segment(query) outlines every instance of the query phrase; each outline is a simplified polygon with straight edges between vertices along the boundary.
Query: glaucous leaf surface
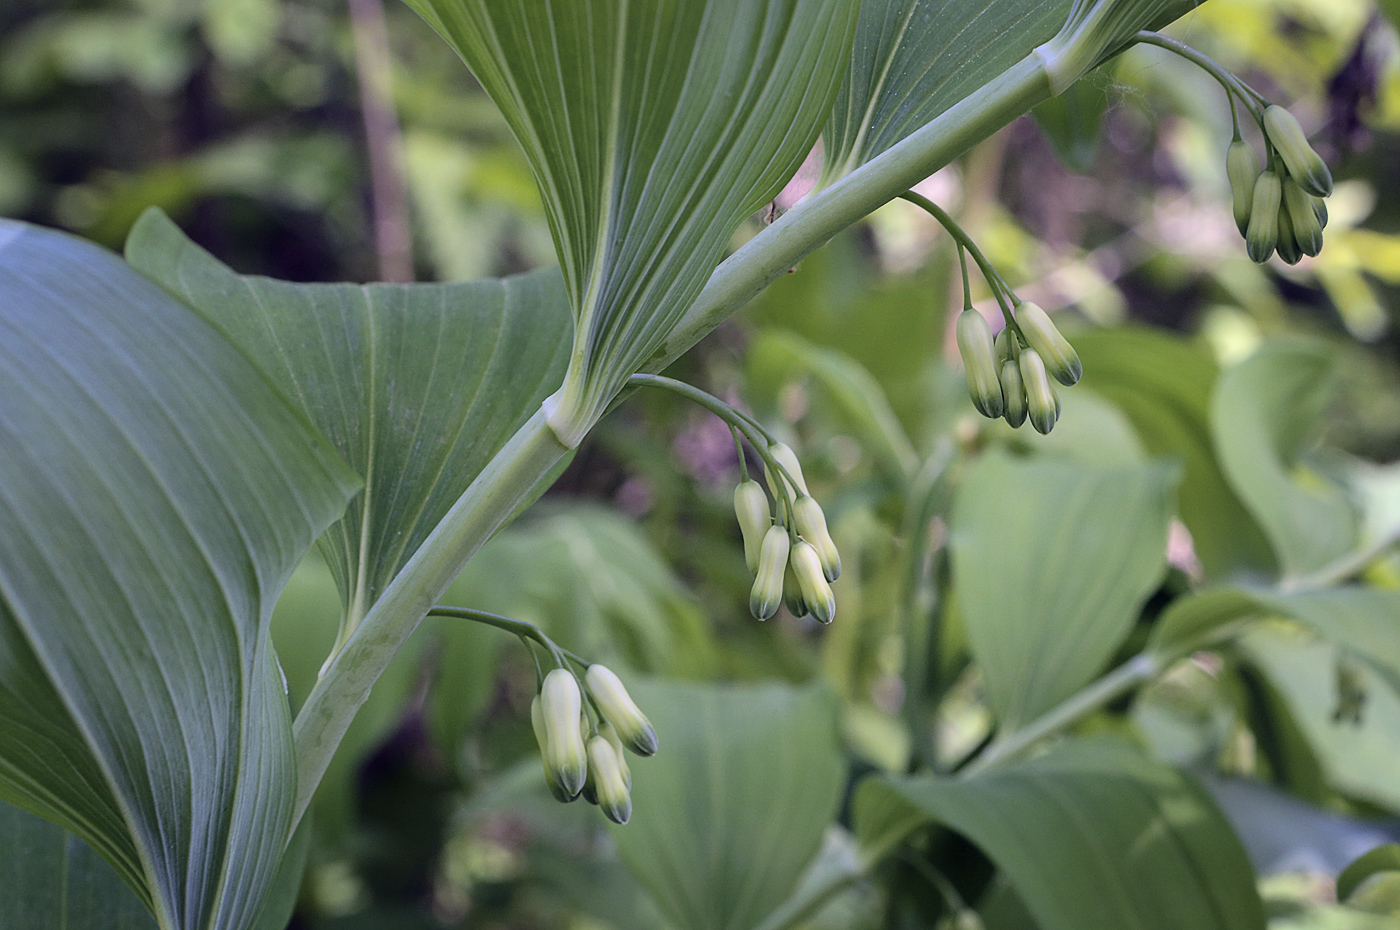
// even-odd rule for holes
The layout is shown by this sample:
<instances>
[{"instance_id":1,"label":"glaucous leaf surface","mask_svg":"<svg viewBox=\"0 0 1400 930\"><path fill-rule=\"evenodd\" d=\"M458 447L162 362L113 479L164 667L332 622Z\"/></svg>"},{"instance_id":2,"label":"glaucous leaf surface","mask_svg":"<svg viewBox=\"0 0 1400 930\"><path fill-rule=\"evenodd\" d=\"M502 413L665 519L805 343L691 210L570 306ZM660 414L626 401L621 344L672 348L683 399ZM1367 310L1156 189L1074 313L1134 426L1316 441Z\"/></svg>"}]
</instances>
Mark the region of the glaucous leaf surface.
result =
<instances>
[{"instance_id":1,"label":"glaucous leaf surface","mask_svg":"<svg viewBox=\"0 0 1400 930\"><path fill-rule=\"evenodd\" d=\"M1358 516L1344 489L1309 466L1306 455L1320 428L1327 405L1332 397L1336 362L1332 355L1318 344L1300 341L1273 342L1222 374L1212 400L1210 421L1213 439L1222 468L1233 489L1263 529L1272 546L1285 578L1299 576L1320 568L1350 552L1359 543Z\"/></svg>"},{"instance_id":2,"label":"glaucous leaf surface","mask_svg":"<svg viewBox=\"0 0 1400 930\"><path fill-rule=\"evenodd\" d=\"M295 791L288 707L267 629L275 597L312 541L340 514L359 482L325 441L217 330L106 251L60 234L5 221L0 227L0 526L0 753L0 795L81 835L146 899L166 927L239 929L253 921L288 838Z\"/></svg>"},{"instance_id":3,"label":"glaucous leaf surface","mask_svg":"<svg viewBox=\"0 0 1400 930\"><path fill-rule=\"evenodd\" d=\"M0 801L0 886L6 890L0 897L0 927L33 930L158 930L150 910L108 863L73 834L33 814Z\"/></svg>"},{"instance_id":4,"label":"glaucous leaf surface","mask_svg":"<svg viewBox=\"0 0 1400 930\"><path fill-rule=\"evenodd\" d=\"M701 290L739 223L772 199L809 153L825 120L846 60L858 5L844 0L646 0L578 0L566 3L521 3L516 0L407 0L464 58L505 116L524 149L541 191L578 329L564 402L573 416L592 424L631 373L642 369Z\"/></svg>"},{"instance_id":5,"label":"glaucous leaf surface","mask_svg":"<svg viewBox=\"0 0 1400 930\"><path fill-rule=\"evenodd\" d=\"M982 673L989 701L1006 730L1026 723L1084 686L1099 673L1133 625L1141 606L1165 573L1165 545L1177 469L1159 465L1100 468L1051 460L1014 461L999 455L987 455L969 469L955 495L950 534L955 589L971 652Z\"/></svg>"},{"instance_id":6,"label":"glaucous leaf surface","mask_svg":"<svg viewBox=\"0 0 1400 930\"><path fill-rule=\"evenodd\" d=\"M629 824L611 831L623 860L676 930L751 930L792 893L805 867L814 857L839 800L845 773L837 742L835 702L827 691L774 685L717 685L648 680L627 683L630 691L656 727L661 750L651 758L632 761L634 811Z\"/></svg>"},{"instance_id":7,"label":"glaucous leaf surface","mask_svg":"<svg viewBox=\"0 0 1400 930\"><path fill-rule=\"evenodd\" d=\"M561 380L572 330L557 272L547 271L487 282L407 285L296 284L236 274L187 239L166 217L152 210L134 227L126 250L132 264L222 330L327 437L365 481L365 489L321 543L352 621L367 609L483 467Z\"/></svg>"},{"instance_id":8,"label":"glaucous leaf surface","mask_svg":"<svg viewBox=\"0 0 1400 930\"><path fill-rule=\"evenodd\" d=\"M971 777L871 777L862 782L855 799L857 831L867 844L929 823L955 830L979 847L1003 872L1042 930L1182 930L1264 930L1265 916L1244 850L1205 792L1186 777L1144 757L1124 744L1105 739L1067 742L1030 761L1002 765Z\"/></svg>"}]
</instances>

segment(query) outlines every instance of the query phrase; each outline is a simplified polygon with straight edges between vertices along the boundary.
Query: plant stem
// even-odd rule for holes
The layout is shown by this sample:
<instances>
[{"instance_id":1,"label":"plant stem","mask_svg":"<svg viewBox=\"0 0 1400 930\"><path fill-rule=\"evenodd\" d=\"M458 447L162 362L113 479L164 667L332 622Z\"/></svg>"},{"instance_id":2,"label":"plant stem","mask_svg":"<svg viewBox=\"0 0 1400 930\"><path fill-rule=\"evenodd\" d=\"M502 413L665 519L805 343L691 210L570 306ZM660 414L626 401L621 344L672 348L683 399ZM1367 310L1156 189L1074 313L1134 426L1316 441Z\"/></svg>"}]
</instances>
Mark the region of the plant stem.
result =
<instances>
[{"instance_id":1,"label":"plant stem","mask_svg":"<svg viewBox=\"0 0 1400 930\"><path fill-rule=\"evenodd\" d=\"M1136 34L1136 42L1156 46L1172 52L1203 69L1219 82L1229 96L1233 94L1248 108L1262 127L1262 112L1258 106L1258 102L1266 102L1260 94L1211 58L1180 41L1156 32L1144 30Z\"/></svg>"},{"instance_id":2,"label":"plant stem","mask_svg":"<svg viewBox=\"0 0 1400 930\"><path fill-rule=\"evenodd\" d=\"M475 609L438 605L431 609L427 615L467 620L484 624L512 633L523 640L527 639L535 641L548 650L555 659L557 666L566 667L564 652L534 624Z\"/></svg>"},{"instance_id":3,"label":"plant stem","mask_svg":"<svg viewBox=\"0 0 1400 930\"><path fill-rule=\"evenodd\" d=\"M1141 653L1084 688L1030 723L994 740L989 747L962 770L963 776L974 776L1005 760L1013 757L1040 740L1059 731L1155 676L1160 670L1160 660L1148 653Z\"/></svg>"},{"instance_id":4,"label":"plant stem","mask_svg":"<svg viewBox=\"0 0 1400 930\"><path fill-rule=\"evenodd\" d=\"M959 246L971 254L994 296L1009 324L1012 319L1009 304L1012 297L1009 287L972 239L944 210L927 198L912 191L900 193L899 198L914 204L929 213L955 240Z\"/></svg>"}]
</instances>

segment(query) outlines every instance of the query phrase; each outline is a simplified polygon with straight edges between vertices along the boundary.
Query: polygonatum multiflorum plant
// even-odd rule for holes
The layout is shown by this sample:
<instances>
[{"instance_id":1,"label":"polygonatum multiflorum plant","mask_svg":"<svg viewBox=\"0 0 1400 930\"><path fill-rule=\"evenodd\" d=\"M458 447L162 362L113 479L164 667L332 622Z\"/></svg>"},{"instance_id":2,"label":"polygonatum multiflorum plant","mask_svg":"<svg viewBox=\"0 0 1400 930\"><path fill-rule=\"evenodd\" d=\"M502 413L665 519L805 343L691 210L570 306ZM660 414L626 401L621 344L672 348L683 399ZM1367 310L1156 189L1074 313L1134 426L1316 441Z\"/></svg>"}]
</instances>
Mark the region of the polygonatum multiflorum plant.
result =
<instances>
[{"instance_id":1,"label":"polygonatum multiflorum plant","mask_svg":"<svg viewBox=\"0 0 1400 930\"><path fill-rule=\"evenodd\" d=\"M633 817L628 751L645 757L668 747L614 671L568 652L526 621L437 604L469 559L551 482L604 413L638 387L673 390L722 418L765 475L743 474L733 500L759 620L786 610L831 623L842 560L795 453L752 415L658 372L834 235L901 195L936 216L957 243L966 300L955 329L972 401L980 414L1049 433L1062 410L1054 385L1073 386L1087 367L1042 308L1021 299L950 216L911 187L1134 43L1160 44L1204 66L1264 134L1264 168L1237 128L1227 155L1235 218L1255 261L1317 254L1332 180L1295 119L1196 51L1152 32L1192 9L1192 0L552 0L407 0L462 58L506 118L534 175L558 255L558 269L460 285L299 285L234 274L154 212L135 225L123 260L68 236L6 221L0 232L0 797L75 834L118 875L163 930L242 930L285 925L306 847L292 841L350 723L395 654L429 612L516 633L536 659L538 697L530 711L550 793L563 802L583 795L619 825ZM1128 912L1154 926L1261 928L1263 918L1236 840L1183 778L1116 745L1016 762L1021 750L1160 670L1228 621L1256 612L1311 614L1276 597L1231 591L1181 614L1139 659L1093 684L1106 654L1083 659L1088 679L1038 690L983 654L986 682L1003 729L958 781L883 783L860 794L868 824L854 868L830 873L742 926L787 927L939 822L972 836L1008 871L1044 928L1069 930L1075 905L1055 898L1054 864L1025 856L1046 847L1034 830L1014 842L992 830L999 786L1081 784L1140 792L1146 806L1104 833L1127 850L1155 811L1185 811L1195 824L1161 861L1196 881L1187 904L1140 908L1126 891L1078 928L1108 927ZM339 587L343 620L313 689L293 718L269 632L270 612L292 570L317 542ZM819 187L731 253L734 230L773 200L820 141L825 163ZM1122 504L1166 500L1166 471L1141 479L1083 483L1082 494ZM1061 504L1004 464L977 472L990 500L1010 481L1026 515ZM1000 336L971 304L970 254L1001 311ZM960 546L977 545L976 499L955 514ZM1151 532L1109 546L1115 555L1161 552ZM960 927L977 918L950 896ZM978 580L959 578L975 611Z\"/></svg>"}]
</instances>

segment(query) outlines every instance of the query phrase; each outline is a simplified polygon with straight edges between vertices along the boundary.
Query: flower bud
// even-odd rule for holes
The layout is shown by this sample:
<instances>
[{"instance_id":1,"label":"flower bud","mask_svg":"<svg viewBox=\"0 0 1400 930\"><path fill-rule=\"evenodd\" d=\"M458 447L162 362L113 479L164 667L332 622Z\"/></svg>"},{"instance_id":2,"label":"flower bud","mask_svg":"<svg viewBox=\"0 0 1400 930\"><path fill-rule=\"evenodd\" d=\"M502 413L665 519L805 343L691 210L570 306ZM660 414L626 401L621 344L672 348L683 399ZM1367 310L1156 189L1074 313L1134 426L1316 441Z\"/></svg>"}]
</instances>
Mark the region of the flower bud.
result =
<instances>
[{"instance_id":1,"label":"flower bud","mask_svg":"<svg viewBox=\"0 0 1400 930\"><path fill-rule=\"evenodd\" d=\"M1025 422L1028 412L1027 398L1018 360L1006 360L1001 364L1000 379L1005 400L1005 419L1011 427L1017 428Z\"/></svg>"},{"instance_id":2,"label":"flower bud","mask_svg":"<svg viewBox=\"0 0 1400 930\"><path fill-rule=\"evenodd\" d=\"M1019 360L1020 372L1027 398L1028 417L1033 427L1042 434L1048 434L1055 424L1058 414L1058 401L1043 363L1038 353L1033 349L1027 349L1021 352Z\"/></svg>"},{"instance_id":3,"label":"flower bud","mask_svg":"<svg viewBox=\"0 0 1400 930\"><path fill-rule=\"evenodd\" d=\"M794 519L796 532L815 549L820 559L823 572L827 581L834 581L840 576L841 566L839 553L829 533L824 514L819 504L811 496L803 496L798 498L794 506Z\"/></svg>"},{"instance_id":4,"label":"flower bud","mask_svg":"<svg viewBox=\"0 0 1400 930\"><path fill-rule=\"evenodd\" d=\"M1006 326L997 335L995 341L996 356L1000 361L1015 360L1019 351L1019 343L1015 334L1010 328Z\"/></svg>"},{"instance_id":5,"label":"flower bud","mask_svg":"<svg viewBox=\"0 0 1400 930\"><path fill-rule=\"evenodd\" d=\"M767 530L772 524L768 501L765 491L757 482L750 479L742 482L736 487L734 494L734 505L737 521L740 527L744 544L745 558L751 572L756 570L763 537Z\"/></svg>"},{"instance_id":6,"label":"flower bud","mask_svg":"<svg viewBox=\"0 0 1400 930\"><path fill-rule=\"evenodd\" d=\"M964 365L971 398L978 411L986 417L993 418L1001 416L1003 409L1003 400L997 373L994 345L989 325L980 313L972 309L967 309L960 314L956 323L956 339Z\"/></svg>"},{"instance_id":7,"label":"flower bud","mask_svg":"<svg viewBox=\"0 0 1400 930\"><path fill-rule=\"evenodd\" d=\"M1246 235L1247 250L1250 258L1257 263L1266 263L1278 244L1278 216L1282 193L1280 180L1277 174L1271 170L1264 170L1255 183L1250 219Z\"/></svg>"},{"instance_id":8,"label":"flower bud","mask_svg":"<svg viewBox=\"0 0 1400 930\"><path fill-rule=\"evenodd\" d=\"M836 605L834 595L823 572L820 558L813 545L800 540L792 549L790 557L790 566L805 604L812 615L822 623L830 623L834 617Z\"/></svg>"},{"instance_id":9,"label":"flower bud","mask_svg":"<svg viewBox=\"0 0 1400 930\"><path fill-rule=\"evenodd\" d=\"M605 722L599 726L599 735L606 739L612 747L617 757L618 763L628 790L632 788L632 779L629 766L626 760L623 745L615 729L609 724Z\"/></svg>"},{"instance_id":10,"label":"flower bud","mask_svg":"<svg viewBox=\"0 0 1400 930\"><path fill-rule=\"evenodd\" d=\"M1318 256L1323 244L1322 228L1313 207L1313 202L1318 199L1306 193L1290 176L1282 182L1283 204L1287 211L1294 241L1303 255Z\"/></svg>"},{"instance_id":11,"label":"flower bud","mask_svg":"<svg viewBox=\"0 0 1400 930\"><path fill-rule=\"evenodd\" d=\"M786 470L796 484L795 490L790 482L785 481L791 495L808 494L807 486L797 457L791 448L783 442L772 443L768 448L768 452L777 463ZM769 486L777 497L779 486L776 480L782 475L775 475L765 466L765 473Z\"/></svg>"},{"instance_id":12,"label":"flower bud","mask_svg":"<svg viewBox=\"0 0 1400 930\"><path fill-rule=\"evenodd\" d=\"M802 596L801 591L789 561L784 574L783 602L790 615L799 619L807 616L810 612L805 601Z\"/></svg>"},{"instance_id":13,"label":"flower bud","mask_svg":"<svg viewBox=\"0 0 1400 930\"><path fill-rule=\"evenodd\" d=\"M1014 308L1016 320L1029 346L1039 354L1049 374L1066 386L1074 385L1082 377L1083 369L1082 364L1076 352L1055 326L1043 309L1031 302L1018 302Z\"/></svg>"},{"instance_id":14,"label":"flower bud","mask_svg":"<svg viewBox=\"0 0 1400 930\"><path fill-rule=\"evenodd\" d=\"M650 722L631 698L618 676L605 666L595 664L589 666L585 674L585 682L604 720L614 728L623 745L641 756L652 756L658 749L656 733Z\"/></svg>"},{"instance_id":15,"label":"flower bud","mask_svg":"<svg viewBox=\"0 0 1400 930\"><path fill-rule=\"evenodd\" d=\"M556 668L545 677L540 696L540 706L545 732L545 762L553 793L571 800L578 796L583 787L587 772L584 743L580 733L581 695L575 676L566 669Z\"/></svg>"},{"instance_id":16,"label":"flower bud","mask_svg":"<svg viewBox=\"0 0 1400 930\"><path fill-rule=\"evenodd\" d=\"M1228 147L1226 165L1228 178L1232 194L1232 206L1234 219L1241 235L1246 235L1250 217L1254 188L1259 172L1256 155L1251 145L1243 139L1237 139Z\"/></svg>"},{"instance_id":17,"label":"flower bud","mask_svg":"<svg viewBox=\"0 0 1400 930\"><path fill-rule=\"evenodd\" d=\"M553 776L549 765L547 748L548 744L540 697L538 695L532 700L531 709L531 717L532 727L540 750L545 776L545 782L551 793L559 802L568 803L576 799L563 793Z\"/></svg>"},{"instance_id":18,"label":"flower bud","mask_svg":"<svg viewBox=\"0 0 1400 930\"><path fill-rule=\"evenodd\" d=\"M1294 234L1290 216L1286 206L1281 205L1278 218L1277 254L1281 260L1290 265L1295 265L1302 259L1303 254Z\"/></svg>"},{"instance_id":19,"label":"flower bud","mask_svg":"<svg viewBox=\"0 0 1400 930\"><path fill-rule=\"evenodd\" d=\"M622 773L618 755L607 739L600 735L589 740L587 747L588 772L595 786L598 806L609 819L620 825L628 822L632 809L629 788Z\"/></svg>"},{"instance_id":20,"label":"flower bud","mask_svg":"<svg viewBox=\"0 0 1400 930\"><path fill-rule=\"evenodd\" d=\"M1313 210L1315 216L1321 229L1325 229L1328 223L1328 212L1325 200L1322 198L1310 195L1310 200Z\"/></svg>"},{"instance_id":21,"label":"flower bud","mask_svg":"<svg viewBox=\"0 0 1400 930\"><path fill-rule=\"evenodd\" d=\"M1278 105L1270 105L1264 112L1264 128L1269 140L1275 147L1291 175L1305 192L1318 197L1328 197L1333 191L1333 181L1330 171L1325 163L1310 145L1300 124L1288 110Z\"/></svg>"},{"instance_id":22,"label":"flower bud","mask_svg":"<svg viewBox=\"0 0 1400 930\"><path fill-rule=\"evenodd\" d=\"M776 612L783 598L783 576L789 553L789 536L786 527L773 524L765 534L760 552L754 585L751 590L749 605L754 617L765 621Z\"/></svg>"}]
</instances>

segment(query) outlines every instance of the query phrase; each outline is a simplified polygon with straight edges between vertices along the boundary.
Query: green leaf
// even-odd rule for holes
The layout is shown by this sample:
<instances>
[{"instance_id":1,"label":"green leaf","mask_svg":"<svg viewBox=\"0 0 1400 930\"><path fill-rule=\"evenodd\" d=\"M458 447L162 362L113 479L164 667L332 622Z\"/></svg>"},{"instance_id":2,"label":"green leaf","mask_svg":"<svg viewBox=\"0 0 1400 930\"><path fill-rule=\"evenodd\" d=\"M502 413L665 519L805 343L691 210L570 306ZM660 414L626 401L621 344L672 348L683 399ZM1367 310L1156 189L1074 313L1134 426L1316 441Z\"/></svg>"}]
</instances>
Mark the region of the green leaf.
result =
<instances>
[{"instance_id":1,"label":"green leaf","mask_svg":"<svg viewBox=\"0 0 1400 930\"><path fill-rule=\"evenodd\" d=\"M986 456L969 471L956 494L950 527L954 581L973 657L980 667L991 705L1008 731L1038 716L1088 683L1099 673L1133 625L1141 607L1165 572L1166 534L1177 470L1161 466L1100 468L1047 460L1016 462L1000 456Z\"/></svg>"},{"instance_id":2,"label":"green leaf","mask_svg":"<svg viewBox=\"0 0 1400 930\"><path fill-rule=\"evenodd\" d=\"M964 835L997 864L1043 930L1264 930L1264 913L1243 848L1205 792L1188 779L1117 742L1098 740L1066 743L1031 761L1004 765L969 778L914 777L865 779L856 793L857 832L867 838L867 824L938 824Z\"/></svg>"},{"instance_id":3,"label":"green leaf","mask_svg":"<svg viewBox=\"0 0 1400 930\"><path fill-rule=\"evenodd\" d=\"M222 329L327 436L365 481L365 489L321 543L353 625L365 612L480 471L562 379L571 328L556 272L540 272L497 281L439 285L301 285L236 274L192 243L165 216L149 211L134 228L126 250L133 265Z\"/></svg>"},{"instance_id":4,"label":"green leaf","mask_svg":"<svg viewBox=\"0 0 1400 930\"><path fill-rule=\"evenodd\" d=\"M827 116L850 45L857 5L843 0L718 0L714 2L594 0L564 4L521 3L516 0L407 0L465 60L506 117L523 148L541 190L577 326L574 356L554 423L570 444L600 415L631 374L642 369L698 295L739 223L773 198L809 153Z\"/></svg>"},{"instance_id":5,"label":"green leaf","mask_svg":"<svg viewBox=\"0 0 1400 930\"><path fill-rule=\"evenodd\" d=\"M74 835L56 825L0 801L0 841L6 853L0 857L0 886L7 890L0 898L0 927L33 930L157 930L151 912L111 866Z\"/></svg>"},{"instance_id":6,"label":"green leaf","mask_svg":"<svg viewBox=\"0 0 1400 930\"><path fill-rule=\"evenodd\" d=\"M1086 174L1092 173L1097 156L1103 118L1109 106L1109 89L1114 81L1106 68L1099 68L1083 77L1062 94L1038 105L1031 113L1061 160L1076 173Z\"/></svg>"},{"instance_id":7,"label":"green leaf","mask_svg":"<svg viewBox=\"0 0 1400 930\"><path fill-rule=\"evenodd\" d=\"M1336 882L1336 896L1339 901L1345 901L1369 878L1380 873L1391 872L1400 873L1400 844L1391 843L1376 847L1350 863L1338 876Z\"/></svg>"},{"instance_id":8,"label":"green leaf","mask_svg":"<svg viewBox=\"0 0 1400 930\"><path fill-rule=\"evenodd\" d=\"M834 815L845 775L836 740L835 707L830 695L822 689L797 690L779 685L722 686L641 680L628 688L656 727L661 748L655 757L632 762L634 811L630 824L611 830L625 864L652 895L670 924L680 930L750 930L787 898L818 849L825 828Z\"/></svg>"},{"instance_id":9,"label":"green leaf","mask_svg":"<svg viewBox=\"0 0 1400 930\"><path fill-rule=\"evenodd\" d=\"M242 928L254 919L289 835L295 790L289 715L267 628L275 596L316 536L339 514L358 483L328 445L218 332L109 253L78 240L14 223L0 224L0 526L0 748L0 795L77 833L116 868L171 928Z\"/></svg>"},{"instance_id":10,"label":"green leaf","mask_svg":"<svg viewBox=\"0 0 1400 930\"><path fill-rule=\"evenodd\" d=\"M1217 461L1210 428L1211 393L1219 373L1210 352L1175 335L1140 327L1077 333L1073 341L1086 369L1081 384L1114 403L1131 419L1148 453L1158 457L1172 456L1182 461L1183 477L1178 493L1180 518L1191 533L1194 550L1208 579L1223 579L1238 575L1268 576L1274 574L1274 558L1260 529L1234 492Z\"/></svg>"},{"instance_id":11,"label":"green leaf","mask_svg":"<svg viewBox=\"0 0 1400 930\"><path fill-rule=\"evenodd\" d=\"M1307 466L1306 452L1320 425L1335 382L1335 358L1315 343L1282 340L1265 346L1250 358L1226 371L1219 380L1211 408L1211 431L1222 468L1233 489L1265 531L1286 577L1300 576L1323 567L1349 553L1358 543L1358 517L1344 490Z\"/></svg>"}]
</instances>

